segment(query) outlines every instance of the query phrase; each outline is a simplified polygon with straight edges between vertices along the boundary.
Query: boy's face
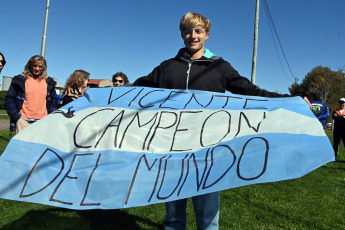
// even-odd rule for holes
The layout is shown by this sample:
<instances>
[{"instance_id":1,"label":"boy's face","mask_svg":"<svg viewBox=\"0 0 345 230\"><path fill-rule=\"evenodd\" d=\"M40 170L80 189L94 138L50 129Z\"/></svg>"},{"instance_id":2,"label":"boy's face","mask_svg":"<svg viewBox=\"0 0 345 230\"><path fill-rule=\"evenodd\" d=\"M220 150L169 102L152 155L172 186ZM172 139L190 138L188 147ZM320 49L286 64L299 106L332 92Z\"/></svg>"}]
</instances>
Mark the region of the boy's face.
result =
<instances>
[{"instance_id":1,"label":"boy's face","mask_svg":"<svg viewBox=\"0 0 345 230\"><path fill-rule=\"evenodd\" d=\"M193 27L194 26L190 26L186 28L181 32L181 35L184 41L184 43L187 49L192 52L195 53L199 51L204 49L205 43L209 36L209 34L203 27L199 26Z\"/></svg>"}]
</instances>

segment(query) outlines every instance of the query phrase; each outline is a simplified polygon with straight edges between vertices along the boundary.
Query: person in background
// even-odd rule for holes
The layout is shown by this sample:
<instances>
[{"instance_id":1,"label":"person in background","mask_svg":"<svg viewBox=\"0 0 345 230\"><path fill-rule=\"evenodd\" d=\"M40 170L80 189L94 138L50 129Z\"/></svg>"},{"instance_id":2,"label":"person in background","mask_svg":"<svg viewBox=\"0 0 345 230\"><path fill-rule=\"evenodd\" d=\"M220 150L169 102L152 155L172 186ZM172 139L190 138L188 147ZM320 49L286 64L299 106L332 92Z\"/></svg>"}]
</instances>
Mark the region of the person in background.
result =
<instances>
[{"instance_id":1,"label":"person in background","mask_svg":"<svg viewBox=\"0 0 345 230\"><path fill-rule=\"evenodd\" d=\"M5 98L5 102L4 104L7 112L10 117L10 134L14 131L19 132L34 122L41 119L50 113L57 109L57 99L55 87L56 83L54 79L48 76L47 71L47 62L43 56L36 55L31 57L25 66L23 73L13 78L9 89Z\"/></svg>"},{"instance_id":2,"label":"person in background","mask_svg":"<svg viewBox=\"0 0 345 230\"><path fill-rule=\"evenodd\" d=\"M136 80L133 85L160 88L173 89L200 90L216 92L222 92L229 91L235 94L270 97L287 97L292 95L283 95L265 90L258 87L251 83L247 78L243 77L225 60L215 55L209 50L205 48L205 43L209 36L211 25L210 21L201 15L196 13L189 12L183 16L180 22L180 27L181 36L185 44L185 48L180 49L178 53L174 58L164 61L147 76L142 77ZM218 225L220 201L220 192L214 192L206 194L199 195L192 198L197 225L197 230L209 230L218 229ZM166 216L163 223L165 230L180 229L186 229L186 210L187 198L166 203Z\"/></svg>"},{"instance_id":3,"label":"person in background","mask_svg":"<svg viewBox=\"0 0 345 230\"><path fill-rule=\"evenodd\" d=\"M127 75L122 72L118 72L114 74L112 78L113 86L116 87L127 85L129 85L129 81Z\"/></svg>"},{"instance_id":4,"label":"person in background","mask_svg":"<svg viewBox=\"0 0 345 230\"><path fill-rule=\"evenodd\" d=\"M90 75L91 74L83 70L75 70L70 76L67 80L67 81L63 90L62 95L61 105L63 106L77 99L78 98L83 96L85 91L88 87L87 85L89 80Z\"/></svg>"},{"instance_id":5,"label":"person in background","mask_svg":"<svg viewBox=\"0 0 345 230\"><path fill-rule=\"evenodd\" d=\"M6 63L6 61L4 56L0 51L0 74L2 70Z\"/></svg>"},{"instance_id":6,"label":"person in background","mask_svg":"<svg viewBox=\"0 0 345 230\"><path fill-rule=\"evenodd\" d=\"M334 120L333 139L333 147L335 155L335 159L337 157L338 149L340 142L340 140L342 140L345 148L345 98L340 98L339 101L339 108L334 109L332 116L332 117Z\"/></svg>"},{"instance_id":7,"label":"person in background","mask_svg":"<svg viewBox=\"0 0 345 230\"><path fill-rule=\"evenodd\" d=\"M312 111L314 114L318 119L322 125L325 130L326 120L329 116L329 110L328 106L324 103L318 100L316 101L311 102L312 110Z\"/></svg>"}]
</instances>

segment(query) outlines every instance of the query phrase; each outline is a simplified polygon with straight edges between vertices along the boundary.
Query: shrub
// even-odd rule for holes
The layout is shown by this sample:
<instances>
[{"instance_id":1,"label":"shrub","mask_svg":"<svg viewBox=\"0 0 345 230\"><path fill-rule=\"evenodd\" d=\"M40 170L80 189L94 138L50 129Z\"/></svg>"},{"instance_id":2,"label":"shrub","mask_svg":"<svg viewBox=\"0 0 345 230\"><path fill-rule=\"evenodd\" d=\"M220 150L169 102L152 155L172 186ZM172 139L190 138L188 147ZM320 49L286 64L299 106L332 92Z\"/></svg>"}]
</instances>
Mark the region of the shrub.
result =
<instances>
[{"instance_id":1,"label":"shrub","mask_svg":"<svg viewBox=\"0 0 345 230\"><path fill-rule=\"evenodd\" d=\"M5 109L4 105L5 99L5 97L7 93L7 91L0 91L0 109Z\"/></svg>"}]
</instances>

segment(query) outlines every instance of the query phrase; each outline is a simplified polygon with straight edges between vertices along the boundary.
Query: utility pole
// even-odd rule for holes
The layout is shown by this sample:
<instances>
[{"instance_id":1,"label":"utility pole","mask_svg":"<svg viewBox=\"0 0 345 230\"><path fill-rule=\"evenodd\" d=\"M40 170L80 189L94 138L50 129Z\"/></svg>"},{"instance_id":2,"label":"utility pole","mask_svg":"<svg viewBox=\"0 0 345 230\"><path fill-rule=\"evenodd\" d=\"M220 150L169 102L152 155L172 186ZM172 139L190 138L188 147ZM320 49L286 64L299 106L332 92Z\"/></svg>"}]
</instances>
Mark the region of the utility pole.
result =
<instances>
[{"instance_id":1,"label":"utility pole","mask_svg":"<svg viewBox=\"0 0 345 230\"><path fill-rule=\"evenodd\" d=\"M47 0L46 9L45 17L44 30L42 39L41 50L41 56L45 57L46 42L47 38L46 36L47 30L48 16L49 12L49 8L50 0Z\"/></svg>"},{"instance_id":2,"label":"utility pole","mask_svg":"<svg viewBox=\"0 0 345 230\"><path fill-rule=\"evenodd\" d=\"M257 50L258 38L258 32L259 14L259 8L260 0L256 0L256 5L255 18L254 35L254 46L253 51L252 64L252 68L251 81L254 85L255 83L256 65Z\"/></svg>"}]
</instances>

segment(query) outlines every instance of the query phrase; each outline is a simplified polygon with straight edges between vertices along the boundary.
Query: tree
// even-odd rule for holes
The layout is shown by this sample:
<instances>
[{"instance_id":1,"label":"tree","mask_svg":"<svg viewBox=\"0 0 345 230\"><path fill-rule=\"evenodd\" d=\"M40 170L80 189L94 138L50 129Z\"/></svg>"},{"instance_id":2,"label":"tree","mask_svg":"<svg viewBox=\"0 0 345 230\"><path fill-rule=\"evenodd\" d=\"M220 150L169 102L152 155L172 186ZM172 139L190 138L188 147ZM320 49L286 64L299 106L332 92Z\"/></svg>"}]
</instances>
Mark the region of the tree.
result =
<instances>
[{"instance_id":1,"label":"tree","mask_svg":"<svg viewBox=\"0 0 345 230\"><path fill-rule=\"evenodd\" d=\"M345 74L344 69L340 69L337 71L333 71L328 67L318 66L314 68L306 75L301 84L299 84L296 82L292 84L289 88L290 93L293 95L307 95L310 101L318 100L324 102L332 109L338 106L338 102L340 97L345 97L344 88L345 90Z\"/></svg>"}]
</instances>

